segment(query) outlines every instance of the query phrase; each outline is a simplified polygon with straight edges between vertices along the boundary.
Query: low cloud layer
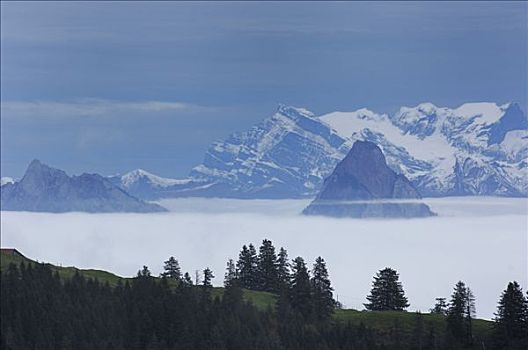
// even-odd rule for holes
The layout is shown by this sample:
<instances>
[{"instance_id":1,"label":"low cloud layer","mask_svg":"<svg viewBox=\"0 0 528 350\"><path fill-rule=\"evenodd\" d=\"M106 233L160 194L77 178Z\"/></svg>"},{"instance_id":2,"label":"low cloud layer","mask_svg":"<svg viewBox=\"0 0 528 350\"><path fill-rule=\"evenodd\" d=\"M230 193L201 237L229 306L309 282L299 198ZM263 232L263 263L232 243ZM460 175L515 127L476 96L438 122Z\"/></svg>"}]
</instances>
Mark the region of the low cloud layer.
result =
<instances>
[{"instance_id":1,"label":"low cloud layer","mask_svg":"<svg viewBox=\"0 0 528 350\"><path fill-rule=\"evenodd\" d=\"M133 276L143 264L148 265L155 275L162 271L162 262L172 255L179 259L183 270L191 272L209 266L215 273L214 284L221 285L227 258L237 258L241 245L252 242L259 245L263 238L270 238L277 248L283 246L288 249L290 257L302 256L311 264L319 254L327 261L336 295L348 307L361 309L371 286L372 276L380 269L389 266L398 270L411 305L410 309L426 312L433 305L435 297L449 297L456 282L463 279L473 290L477 299L477 313L479 317L492 318L500 294L509 281L517 280L526 290L528 286L526 200L493 198L427 199L427 203L441 216L426 219L402 220L368 220L304 217L297 214L309 201L251 201L208 199L180 199L161 202L174 211L160 214L84 214L80 213L56 214L1 212L2 247L15 247L29 257L58 264L109 270L123 276Z\"/></svg>"}]
</instances>

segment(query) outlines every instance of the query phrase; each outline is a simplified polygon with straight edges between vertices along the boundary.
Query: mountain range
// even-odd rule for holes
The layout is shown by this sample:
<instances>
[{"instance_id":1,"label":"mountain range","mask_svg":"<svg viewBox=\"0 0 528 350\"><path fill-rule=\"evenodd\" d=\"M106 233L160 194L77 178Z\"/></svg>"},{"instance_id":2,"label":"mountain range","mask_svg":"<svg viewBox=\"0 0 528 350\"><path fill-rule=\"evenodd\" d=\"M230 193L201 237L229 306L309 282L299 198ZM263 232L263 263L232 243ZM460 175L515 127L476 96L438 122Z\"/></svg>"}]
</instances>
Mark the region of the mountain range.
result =
<instances>
[{"instance_id":1,"label":"mountain range","mask_svg":"<svg viewBox=\"0 0 528 350\"><path fill-rule=\"evenodd\" d=\"M1 186L1 210L52 212L68 212L72 211L93 212L160 212L167 210L157 204L147 203L130 195L120 188L116 186L107 179L97 174L83 174L79 176L68 176L64 171L50 167L37 160L33 160L28 167L25 174L19 182L8 182Z\"/></svg>"},{"instance_id":2,"label":"mountain range","mask_svg":"<svg viewBox=\"0 0 528 350\"><path fill-rule=\"evenodd\" d=\"M306 109L280 105L274 114L248 130L234 133L224 140L215 141L207 151L201 164L193 168L186 179L165 179L140 169L121 176L111 176L110 180L133 195L146 199L171 197L294 198L307 198L316 196L323 184L324 179L331 174L335 167L346 155L356 140L373 142L381 148L391 169L407 178L422 196L433 197L475 195L510 196L528 196L528 119L517 103L498 104L486 103L466 103L456 108L438 107L430 103L423 103L415 107L402 107L392 115L377 113L364 108L351 112L335 112L318 116Z\"/></svg>"}]
</instances>

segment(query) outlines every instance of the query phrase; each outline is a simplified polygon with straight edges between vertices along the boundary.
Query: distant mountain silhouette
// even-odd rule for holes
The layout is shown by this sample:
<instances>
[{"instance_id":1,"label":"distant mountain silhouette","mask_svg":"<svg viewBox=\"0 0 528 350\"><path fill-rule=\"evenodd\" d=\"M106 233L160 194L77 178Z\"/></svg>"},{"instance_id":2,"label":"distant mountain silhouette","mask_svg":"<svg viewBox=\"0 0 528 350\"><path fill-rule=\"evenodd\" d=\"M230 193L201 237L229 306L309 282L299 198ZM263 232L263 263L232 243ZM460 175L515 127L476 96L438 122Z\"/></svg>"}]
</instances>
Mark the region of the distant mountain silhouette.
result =
<instances>
[{"instance_id":1,"label":"distant mountain silhouette","mask_svg":"<svg viewBox=\"0 0 528 350\"><path fill-rule=\"evenodd\" d=\"M50 167L37 160L33 160L28 167L24 176L19 182L5 184L1 188L1 210L49 212L67 212L71 211L94 212L161 212L167 210L156 204L147 203L132 196L112 183L107 179L97 174L83 174L79 176L68 176L64 171Z\"/></svg>"},{"instance_id":2,"label":"distant mountain silhouette","mask_svg":"<svg viewBox=\"0 0 528 350\"><path fill-rule=\"evenodd\" d=\"M324 182L322 189L316 198L302 213L309 215L322 215L340 217L422 217L434 215L428 206L423 203L401 201L421 199L421 196L406 177L396 173L388 167L384 156L381 150L376 144L366 141L356 141L347 155L336 167L332 173Z\"/></svg>"}]
</instances>

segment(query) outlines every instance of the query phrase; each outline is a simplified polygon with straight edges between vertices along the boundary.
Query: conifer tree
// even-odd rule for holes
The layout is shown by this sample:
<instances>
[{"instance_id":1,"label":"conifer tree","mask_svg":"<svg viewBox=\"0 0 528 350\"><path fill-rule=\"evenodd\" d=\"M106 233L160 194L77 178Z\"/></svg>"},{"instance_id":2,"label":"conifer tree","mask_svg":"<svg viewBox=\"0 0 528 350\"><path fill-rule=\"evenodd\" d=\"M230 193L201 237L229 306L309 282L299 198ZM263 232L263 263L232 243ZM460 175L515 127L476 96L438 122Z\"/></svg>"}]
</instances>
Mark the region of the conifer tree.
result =
<instances>
[{"instance_id":1,"label":"conifer tree","mask_svg":"<svg viewBox=\"0 0 528 350\"><path fill-rule=\"evenodd\" d=\"M187 272L186 271L183 277L183 281L182 279L184 285L188 286L192 286L193 284L192 279L189 273Z\"/></svg>"},{"instance_id":2,"label":"conifer tree","mask_svg":"<svg viewBox=\"0 0 528 350\"><path fill-rule=\"evenodd\" d=\"M402 285L399 281L399 276L397 272L390 268L385 268L377 273L374 279L370 295L366 297L369 302L370 303L364 304L367 310L376 311L380 311L397 310L401 311L409 306L407 298L405 297Z\"/></svg>"},{"instance_id":3,"label":"conifer tree","mask_svg":"<svg viewBox=\"0 0 528 350\"><path fill-rule=\"evenodd\" d=\"M289 264L287 251L281 246L278 256L277 261L277 279L278 285L277 291L288 288L290 281L291 276L290 275L290 264Z\"/></svg>"},{"instance_id":4,"label":"conifer tree","mask_svg":"<svg viewBox=\"0 0 528 350\"><path fill-rule=\"evenodd\" d=\"M249 266L250 268L250 289L256 289L257 285L257 274L258 274L257 270L258 258L256 250L253 244L249 244L248 248L249 252L248 268Z\"/></svg>"},{"instance_id":5,"label":"conifer tree","mask_svg":"<svg viewBox=\"0 0 528 350\"><path fill-rule=\"evenodd\" d=\"M144 265L141 271L140 269L137 274L137 277L141 278L141 277L145 278L146 277L151 277L151 273L147 266Z\"/></svg>"},{"instance_id":6,"label":"conifer tree","mask_svg":"<svg viewBox=\"0 0 528 350\"><path fill-rule=\"evenodd\" d=\"M333 291L324 259L318 257L313 267L311 283L312 287L312 296L314 307L315 316L320 320L326 320L330 318L335 308L335 302L333 298Z\"/></svg>"},{"instance_id":7,"label":"conifer tree","mask_svg":"<svg viewBox=\"0 0 528 350\"><path fill-rule=\"evenodd\" d=\"M528 300L523 294L521 287L516 281L509 283L507 287L503 292L500 298L495 316L494 337L494 342L497 349L524 349L528 348Z\"/></svg>"},{"instance_id":8,"label":"conifer tree","mask_svg":"<svg viewBox=\"0 0 528 350\"><path fill-rule=\"evenodd\" d=\"M224 278L224 287L228 287L234 283L237 278L238 273L237 272L235 265L232 259L229 259L227 263L226 272Z\"/></svg>"},{"instance_id":9,"label":"conifer tree","mask_svg":"<svg viewBox=\"0 0 528 350\"><path fill-rule=\"evenodd\" d=\"M198 286L201 282L201 274L199 270L195 270L195 279L194 284Z\"/></svg>"},{"instance_id":10,"label":"conifer tree","mask_svg":"<svg viewBox=\"0 0 528 350\"><path fill-rule=\"evenodd\" d=\"M292 269L292 277L291 286L289 294L290 300L290 304L293 310L298 312L308 319L312 316L312 300L310 280L310 276L303 258L298 257L293 260Z\"/></svg>"},{"instance_id":11,"label":"conifer tree","mask_svg":"<svg viewBox=\"0 0 528 350\"><path fill-rule=\"evenodd\" d=\"M172 288L166 278L159 280L151 276L146 267L139 271L137 278L123 280L114 286L100 283L85 276L83 271L78 271L71 277L55 274L48 265L33 263L26 266L1 268L0 274L0 349L113 349L117 350L164 349L359 349L380 350L392 340L383 334L379 335L363 325L346 324L339 322L313 322L313 318L302 317L301 310L291 308L289 300L289 290L284 289L277 302L277 317L270 310L265 311L243 301L242 290L233 284L225 289L223 299L211 298L211 288L190 288L191 277L187 272L177 288ZM308 313L312 307L309 297L309 275L302 259L296 259L294 279L295 291L303 291L308 297L300 306L308 306ZM400 339L397 344L407 345L407 332L396 326L391 338ZM211 273L208 269L204 272L205 283L210 285ZM303 285L308 288L297 288Z\"/></svg>"},{"instance_id":12,"label":"conifer tree","mask_svg":"<svg viewBox=\"0 0 528 350\"><path fill-rule=\"evenodd\" d=\"M469 345L473 344L473 328L472 321L474 317L476 312L475 305L475 298L470 288L466 287L466 294L465 316L466 328L466 340Z\"/></svg>"},{"instance_id":13,"label":"conifer tree","mask_svg":"<svg viewBox=\"0 0 528 350\"><path fill-rule=\"evenodd\" d=\"M164 272L162 273L162 277L169 278L177 280L181 280L181 271L178 260L176 260L172 255L168 260L164 262Z\"/></svg>"},{"instance_id":14,"label":"conifer tree","mask_svg":"<svg viewBox=\"0 0 528 350\"><path fill-rule=\"evenodd\" d=\"M235 309L240 307L243 303L243 292L239 285L239 282L236 276L236 271L234 268L234 264L232 259L229 259L226 272L224 284L225 288L223 297L222 298L222 304L232 311Z\"/></svg>"},{"instance_id":15,"label":"conifer tree","mask_svg":"<svg viewBox=\"0 0 528 350\"><path fill-rule=\"evenodd\" d=\"M459 281L455 286L451 299L446 321L447 321L447 329L450 335L460 342L464 342L467 334L467 330L465 317L467 308L467 289L464 282Z\"/></svg>"},{"instance_id":16,"label":"conifer tree","mask_svg":"<svg viewBox=\"0 0 528 350\"><path fill-rule=\"evenodd\" d=\"M275 252L275 248L270 240L264 239L259 249L258 261L257 266L257 284L256 286L258 290L273 292L277 290L278 280L278 273L277 258Z\"/></svg>"},{"instance_id":17,"label":"conifer tree","mask_svg":"<svg viewBox=\"0 0 528 350\"><path fill-rule=\"evenodd\" d=\"M212 270L210 270L207 266L207 268L203 270L203 281L202 283L204 287L212 287L212 282L211 282L214 277Z\"/></svg>"},{"instance_id":18,"label":"conifer tree","mask_svg":"<svg viewBox=\"0 0 528 350\"><path fill-rule=\"evenodd\" d=\"M431 310L430 308L430 313L443 315L447 315L448 307L448 305L445 298L439 297L441 298L436 298L435 301L436 301L434 306Z\"/></svg>"},{"instance_id":19,"label":"conifer tree","mask_svg":"<svg viewBox=\"0 0 528 350\"><path fill-rule=\"evenodd\" d=\"M256 285L257 267L257 258L256 251L253 245L251 243L248 248L245 244L242 248L242 250L239 255L239 259L237 263L237 268L239 272L239 280L241 288L251 289L255 289Z\"/></svg>"}]
</instances>

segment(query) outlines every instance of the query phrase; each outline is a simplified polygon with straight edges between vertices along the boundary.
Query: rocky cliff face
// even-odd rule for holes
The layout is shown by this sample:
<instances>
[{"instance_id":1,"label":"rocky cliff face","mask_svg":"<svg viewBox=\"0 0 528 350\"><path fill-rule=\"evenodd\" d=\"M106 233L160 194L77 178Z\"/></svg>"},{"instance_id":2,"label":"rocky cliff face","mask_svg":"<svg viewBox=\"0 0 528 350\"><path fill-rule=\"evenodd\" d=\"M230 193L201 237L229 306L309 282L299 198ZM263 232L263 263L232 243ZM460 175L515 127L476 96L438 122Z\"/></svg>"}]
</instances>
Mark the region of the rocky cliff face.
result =
<instances>
[{"instance_id":1,"label":"rocky cliff face","mask_svg":"<svg viewBox=\"0 0 528 350\"><path fill-rule=\"evenodd\" d=\"M100 175L94 174L85 174L70 177L64 171L50 167L35 159L29 166L23 178L18 182L5 184L1 188L1 210L52 212L82 211L87 212L157 212L166 211L162 206L144 202L130 195Z\"/></svg>"},{"instance_id":2,"label":"rocky cliff face","mask_svg":"<svg viewBox=\"0 0 528 350\"><path fill-rule=\"evenodd\" d=\"M302 212L307 215L321 215L341 217L422 217L434 215L428 207L422 203L406 202L401 200L416 200L421 198L418 192L404 176L396 173L388 167L384 156L380 148L373 143L366 141L356 141L348 154L336 167L330 176L325 180L321 191L313 202Z\"/></svg>"},{"instance_id":3,"label":"rocky cliff face","mask_svg":"<svg viewBox=\"0 0 528 350\"><path fill-rule=\"evenodd\" d=\"M248 198L295 198L313 195L315 188L320 188L323 179L329 168L333 168L338 161L344 157L350 145L346 145L346 141L327 125L321 122L310 112L303 109L279 105L277 112L271 117L247 131L231 135L227 140L217 142L211 146L205 155L203 164L196 167L190 172L190 177L215 184L210 190L221 188L235 197Z\"/></svg>"}]
</instances>

